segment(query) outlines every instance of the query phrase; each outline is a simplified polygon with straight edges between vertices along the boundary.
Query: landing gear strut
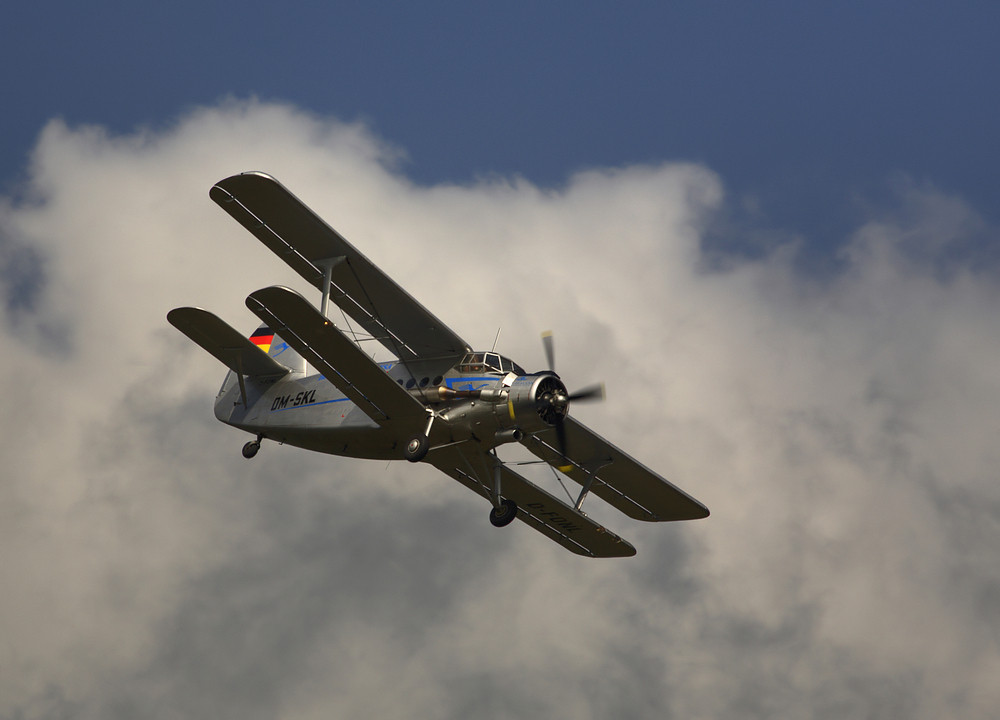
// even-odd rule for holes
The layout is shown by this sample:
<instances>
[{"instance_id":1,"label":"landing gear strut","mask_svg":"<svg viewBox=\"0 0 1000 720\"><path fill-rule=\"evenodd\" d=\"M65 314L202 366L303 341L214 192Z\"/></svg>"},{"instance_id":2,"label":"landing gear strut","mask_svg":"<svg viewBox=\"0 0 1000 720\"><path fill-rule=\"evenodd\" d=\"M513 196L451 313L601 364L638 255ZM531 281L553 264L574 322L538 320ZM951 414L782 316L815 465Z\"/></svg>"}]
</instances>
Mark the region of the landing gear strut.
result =
<instances>
[{"instance_id":1,"label":"landing gear strut","mask_svg":"<svg viewBox=\"0 0 1000 720\"><path fill-rule=\"evenodd\" d=\"M427 408L428 417L423 435L415 435L409 440L404 448L404 456L408 461L416 463L422 460L426 455L430 447L430 433L433 422L436 416L432 409Z\"/></svg>"},{"instance_id":2,"label":"landing gear strut","mask_svg":"<svg viewBox=\"0 0 1000 720\"><path fill-rule=\"evenodd\" d=\"M260 442L263 436L259 435L255 441L246 442L242 449L242 454L244 458L251 459L257 454L260 449Z\"/></svg>"},{"instance_id":3,"label":"landing gear strut","mask_svg":"<svg viewBox=\"0 0 1000 720\"><path fill-rule=\"evenodd\" d=\"M493 453L494 463L493 471L494 475L494 485L491 499L494 506L490 512L490 523L496 527L505 527L516 519L518 507L513 500L502 497L501 492L502 470L503 466L494 449Z\"/></svg>"}]
</instances>

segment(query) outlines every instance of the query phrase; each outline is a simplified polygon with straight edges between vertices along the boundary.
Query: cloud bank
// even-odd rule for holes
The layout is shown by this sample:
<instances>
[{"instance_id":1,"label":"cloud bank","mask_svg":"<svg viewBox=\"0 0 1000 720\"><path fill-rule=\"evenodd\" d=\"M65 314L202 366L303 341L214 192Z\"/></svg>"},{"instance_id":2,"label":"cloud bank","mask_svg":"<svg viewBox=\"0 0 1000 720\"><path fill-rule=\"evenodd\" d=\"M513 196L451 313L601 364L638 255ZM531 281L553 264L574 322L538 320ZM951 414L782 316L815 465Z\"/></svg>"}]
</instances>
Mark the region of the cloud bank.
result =
<instances>
[{"instance_id":1,"label":"cloud bank","mask_svg":"<svg viewBox=\"0 0 1000 720\"><path fill-rule=\"evenodd\" d=\"M994 557L1000 545L1000 443L1000 281L965 249L991 232L962 200L913 182L899 184L894 205L871 209L845 244L842 270L821 279L796 271L794 246L778 245L759 259L707 257L703 238L726 203L721 180L705 167L676 164L583 171L553 190L516 178L485 178L470 186L421 186L407 179L404 154L364 128L273 104L232 102L190 113L170 127L111 137L100 128L49 123L37 141L26 185L0 203L4 467L0 504L0 710L2 718L532 716L565 717L989 717L1000 703L1000 571ZM502 532L489 526L483 501L431 468L340 459L268 444L252 463L239 456L243 435L214 421L210 408L223 368L164 322L169 308L190 304L209 308L240 329L255 326L242 301L251 291L277 282L304 289L296 276L208 200L207 189L224 176L253 168L272 173L468 341L487 348L502 325L501 350L529 368L541 368L540 330L556 329L558 369L571 387L606 380L607 403L573 409L576 416L709 505L713 517L701 522L651 526L629 520L592 497L587 511L637 545L636 559L604 562L576 558L519 523Z\"/></svg>"}]
</instances>

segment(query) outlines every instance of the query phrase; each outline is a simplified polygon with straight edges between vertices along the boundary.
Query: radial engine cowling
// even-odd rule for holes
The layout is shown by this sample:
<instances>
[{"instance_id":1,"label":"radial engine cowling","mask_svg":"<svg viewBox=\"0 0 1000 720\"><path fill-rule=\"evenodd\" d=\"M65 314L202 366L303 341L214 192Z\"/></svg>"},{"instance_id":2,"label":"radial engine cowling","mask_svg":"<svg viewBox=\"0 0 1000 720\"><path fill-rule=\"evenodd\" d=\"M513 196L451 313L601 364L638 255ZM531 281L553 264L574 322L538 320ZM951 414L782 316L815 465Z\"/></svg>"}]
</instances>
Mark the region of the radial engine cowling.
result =
<instances>
[{"instance_id":1,"label":"radial engine cowling","mask_svg":"<svg viewBox=\"0 0 1000 720\"><path fill-rule=\"evenodd\" d=\"M555 425L557 418L565 416L568 409L568 391L556 374L545 373L518 377L509 388L506 405L498 407L498 415L506 410L505 416L501 418L501 424L506 427L516 427L527 433L535 432Z\"/></svg>"}]
</instances>

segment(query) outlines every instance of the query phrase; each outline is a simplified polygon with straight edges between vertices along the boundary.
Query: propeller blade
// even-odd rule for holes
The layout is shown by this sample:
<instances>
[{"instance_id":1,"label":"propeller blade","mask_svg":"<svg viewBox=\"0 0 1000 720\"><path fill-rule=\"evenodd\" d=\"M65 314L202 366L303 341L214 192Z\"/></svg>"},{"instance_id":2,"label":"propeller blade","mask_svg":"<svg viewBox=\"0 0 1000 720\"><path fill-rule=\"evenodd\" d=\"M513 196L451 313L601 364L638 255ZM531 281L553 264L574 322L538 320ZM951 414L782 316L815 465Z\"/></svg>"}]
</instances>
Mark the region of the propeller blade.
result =
<instances>
[{"instance_id":1,"label":"propeller blade","mask_svg":"<svg viewBox=\"0 0 1000 720\"><path fill-rule=\"evenodd\" d=\"M567 399L570 401L590 401L594 400L601 401L605 400L605 388L604 383L599 383L579 390L569 395Z\"/></svg>"},{"instance_id":2,"label":"propeller blade","mask_svg":"<svg viewBox=\"0 0 1000 720\"><path fill-rule=\"evenodd\" d=\"M542 339L549 371L550 370L554 371L554 344L552 331L546 331L542 333Z\"/></svg>"},{"instance_id":3,"label":"propeller blade","mask_svg":"<svg viewBox=\"0 0 1000 720\"><path fill-rule=\"evenodd\" d=\"M565 461L567 457L566 450L567 439L563 416L559 415L555 422L555 427L557 438L557 444L560 455Z\"/></svg>"}]
</instances>

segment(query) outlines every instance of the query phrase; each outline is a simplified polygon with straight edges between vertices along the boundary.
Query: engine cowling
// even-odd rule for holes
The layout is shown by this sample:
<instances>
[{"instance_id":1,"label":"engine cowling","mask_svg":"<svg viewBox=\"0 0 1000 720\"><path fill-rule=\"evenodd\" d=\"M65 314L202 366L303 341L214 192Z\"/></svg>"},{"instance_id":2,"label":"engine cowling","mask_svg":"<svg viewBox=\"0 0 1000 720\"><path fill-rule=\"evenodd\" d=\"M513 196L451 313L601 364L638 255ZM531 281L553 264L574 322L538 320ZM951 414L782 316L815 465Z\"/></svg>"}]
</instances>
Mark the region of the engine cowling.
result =
<instances>
[{"instance_id":1,"label":"engine cowling","mask_svg":"<svg viewBox=\"0 0 1000 720\"><path fill-rule=\"evenodd\" d=\"M498 404L497 415L503 427L516 427L527 433L539 431L555 425L560 418L566 415L568 408L568 393L566 387L555 373L541 373L537 374L517 377L509 387L506 404Z\"/></svg>"}]
</instances>

